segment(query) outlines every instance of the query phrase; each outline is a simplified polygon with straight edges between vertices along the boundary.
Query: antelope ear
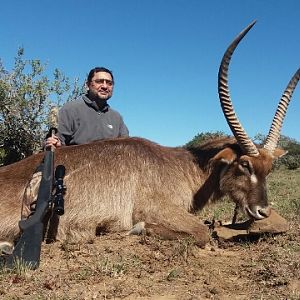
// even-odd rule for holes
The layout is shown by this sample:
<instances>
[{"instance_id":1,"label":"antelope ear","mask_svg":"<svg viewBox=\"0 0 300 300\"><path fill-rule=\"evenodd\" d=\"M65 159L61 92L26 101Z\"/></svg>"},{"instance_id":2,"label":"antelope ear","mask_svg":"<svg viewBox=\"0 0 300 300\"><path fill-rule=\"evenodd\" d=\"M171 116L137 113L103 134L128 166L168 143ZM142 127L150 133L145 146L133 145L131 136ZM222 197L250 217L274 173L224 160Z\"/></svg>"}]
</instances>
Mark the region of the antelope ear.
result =
<instances>
[{"instance_id":1,"label":"antelope ear","mask_svg":"<svg viewBox=\"0 0 300 300\"><path fill-rule=\"evenodd\" d=\"M233 149L230 148L226 148L224 149L214 156L211 160L212 163L216 163L219 162L224 163L229 165L230 164L235 160L236 160L237 156Z\"/></svg>"},{"instance_id":2,"label":"antelope ear","mask_svg":"<svg viewBox=\"0 0 300 300\"><path fill-rule=\"evenodd\" d=\"M288 152L288 151L278 148L276 148L272 153L273 159L277 159L287 154Z\"/></svg>"}]
</instances>

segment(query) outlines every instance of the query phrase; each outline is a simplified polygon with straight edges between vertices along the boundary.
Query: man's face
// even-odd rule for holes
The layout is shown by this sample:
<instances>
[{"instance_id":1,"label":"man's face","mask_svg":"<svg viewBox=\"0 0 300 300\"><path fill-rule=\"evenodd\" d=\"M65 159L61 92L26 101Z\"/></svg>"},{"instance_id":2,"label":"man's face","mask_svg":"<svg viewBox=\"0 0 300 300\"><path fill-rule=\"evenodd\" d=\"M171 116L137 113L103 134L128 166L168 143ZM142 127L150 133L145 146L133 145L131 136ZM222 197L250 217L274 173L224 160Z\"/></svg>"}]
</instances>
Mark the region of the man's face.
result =
<instances>
[{"instance_id":1,"label":"man's face","mask_svg":"<svg viewBox=\"0 0 300 300\"><path fill-rule=\"evenodd\" d=\"M112 96L114 83L110 74L105 72L98 72L96 73L95 73L92 79L88 84L89 91L89 95L93 98L98 98L98 99L106 101L107 100Z\"/></svg>"}]
</instances>

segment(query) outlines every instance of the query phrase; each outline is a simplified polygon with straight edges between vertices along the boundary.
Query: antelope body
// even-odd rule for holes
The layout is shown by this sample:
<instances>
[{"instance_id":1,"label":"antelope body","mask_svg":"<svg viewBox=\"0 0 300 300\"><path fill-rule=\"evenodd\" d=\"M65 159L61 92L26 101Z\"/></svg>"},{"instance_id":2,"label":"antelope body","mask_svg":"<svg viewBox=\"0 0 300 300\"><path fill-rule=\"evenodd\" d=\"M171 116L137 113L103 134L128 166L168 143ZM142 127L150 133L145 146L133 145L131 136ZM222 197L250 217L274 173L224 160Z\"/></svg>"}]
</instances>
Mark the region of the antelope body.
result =
<instances>
[{"instance_id":1,"label":"antelope body","mask_svg":"<svg viewBox=\"0 0 300 300\"><path fill-rule=\"evenodd\" d=\"M271 171L273 160L284 154L284 151L276 148L282 123L288 103L300 77L299 69L290 82L282 97L275 115L266 143L263 148L258 149L248 137L236 117L231 102L227 85L228 69L231 56L238 43L254 24L251 24L237 37L224 54L219 73L219 94L223 111L235 138L214 139L204 144L189 149L165 147L141 138L122 138L100 141L88 144L58 148L55 153L55 165L63 164L66 169L65 183L67 187L65 198L65 215L60 218L55 238L63 239L68 235L77 238L89 239L102 232L130 230L136 223L143 222L147 231L165 238L173 238L192 236L201 247L209 241L208 229L194 213L202 208L210 201L217 201L227 194L250 218L259 219L267 217L270 213L266 188L266 177ZM39 153L16 163L0 168L0 240L14 242L19 233L18 224L24 191L27 184L43 157L43 153Z\"/></svg>"}]
</instances>

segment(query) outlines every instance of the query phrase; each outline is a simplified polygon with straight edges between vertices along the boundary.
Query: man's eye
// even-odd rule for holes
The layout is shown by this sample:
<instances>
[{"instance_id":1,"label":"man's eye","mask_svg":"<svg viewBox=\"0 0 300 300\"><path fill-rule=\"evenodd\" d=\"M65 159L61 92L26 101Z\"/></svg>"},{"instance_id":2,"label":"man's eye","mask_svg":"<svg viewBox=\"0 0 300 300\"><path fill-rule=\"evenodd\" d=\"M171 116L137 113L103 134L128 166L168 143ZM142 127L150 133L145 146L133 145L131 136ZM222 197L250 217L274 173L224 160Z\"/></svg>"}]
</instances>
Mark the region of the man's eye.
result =
<instances>
[{"instance_id":1,"label":"man's eye","mask_svg":"<svg viewBox=\"0 0 300 300\"><path fill-rule=\"evenodd\" d=\"M104 79L97 79L92 81L94 82L94 83L99 85L101 84L105 84L105 82L108 86L112 86L113 85L113 81L112 80Z\"/></svg>"}]
</instances>

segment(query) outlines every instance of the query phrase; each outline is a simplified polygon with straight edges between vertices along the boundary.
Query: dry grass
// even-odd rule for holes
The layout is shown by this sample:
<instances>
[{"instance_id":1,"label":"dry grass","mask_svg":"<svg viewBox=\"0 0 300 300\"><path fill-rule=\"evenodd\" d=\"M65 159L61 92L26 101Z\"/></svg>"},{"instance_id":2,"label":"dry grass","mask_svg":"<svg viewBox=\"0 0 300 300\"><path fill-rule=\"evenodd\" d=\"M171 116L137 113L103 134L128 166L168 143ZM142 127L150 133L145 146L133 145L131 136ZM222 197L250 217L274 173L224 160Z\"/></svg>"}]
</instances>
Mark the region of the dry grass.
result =
<instances>
[{"instance_id":1,"label":"dry grass","mask_svg":"<svg viewBox=\"0 0 300 300\"><path fill-rule=\"evenodd\" d=\"M0 299L147 299L258 299L300 299L300 239L299 235L300 205L300 170L289 171L281 170L273 173L269 179L269 197L274 208L290 222L290 229L286 234L262 237L254 242L231 243L219 245L217 241L212 239L210 246L205 249L198 249L190 239L177 241L164 241L148 237L127 236L123 234L112 234L95 238L93 242L82 244L74 244L67 242L43 245L41 266L38 270L33 271L20 267L13 271L1 270L0 275ZM230 220L234 206L227 202L206 208L199 216L203 219L215 219Z\"/></svg>"}]
</instances>

